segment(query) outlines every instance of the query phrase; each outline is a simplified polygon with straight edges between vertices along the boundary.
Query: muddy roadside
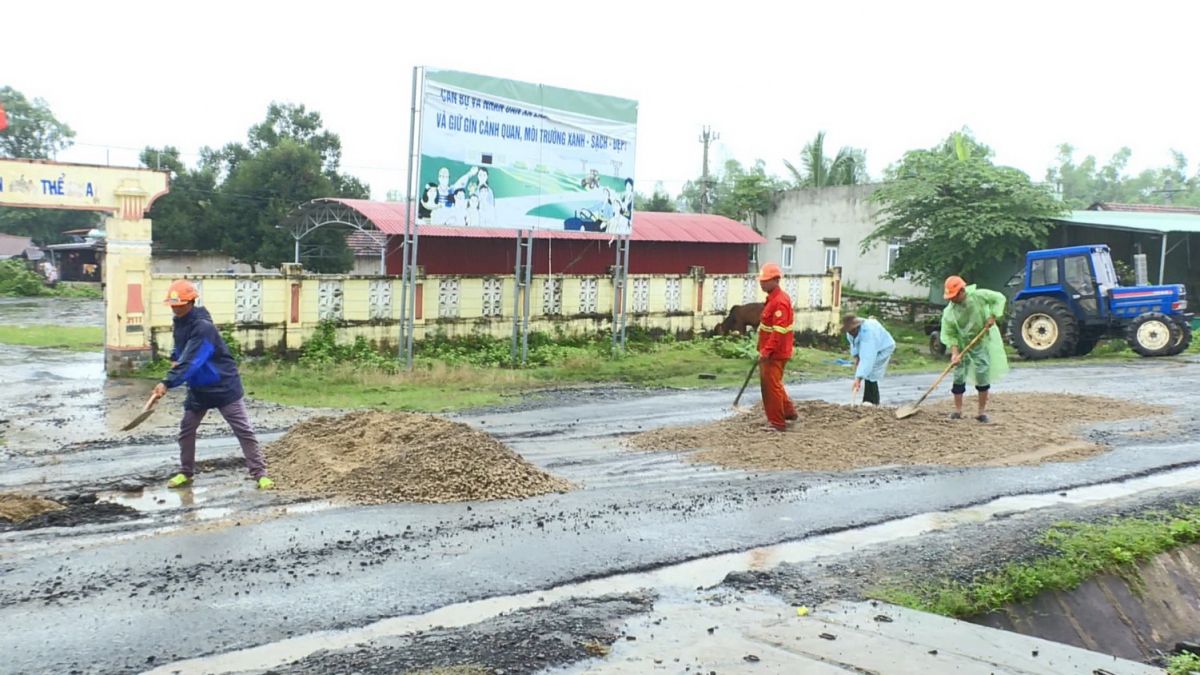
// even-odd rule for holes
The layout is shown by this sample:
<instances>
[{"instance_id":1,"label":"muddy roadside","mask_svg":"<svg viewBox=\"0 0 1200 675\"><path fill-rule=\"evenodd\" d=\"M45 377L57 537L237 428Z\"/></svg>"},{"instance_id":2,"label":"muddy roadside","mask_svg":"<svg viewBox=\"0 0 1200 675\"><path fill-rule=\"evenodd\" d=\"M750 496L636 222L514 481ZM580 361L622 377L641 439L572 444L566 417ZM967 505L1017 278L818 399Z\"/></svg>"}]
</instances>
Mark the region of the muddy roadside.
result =
<instances>
[{"instance_id":1,"label":"muddy roadside","mask_svg":"<svg viewBox=\"0 0 1200 675\"><path fill-rule=\"evenodd\" d=\"M621 639L635 640L636 636L625 634L621 627L629 617L649 612L657 596L651 590L636 593L574 599L541 607L520 610L459 629L441 628L409 635L376 639L350 649L321 651L283 667L266 671L272 675L330 674L351 672L363 675L392 675L396 673L455 672L513 675L530 675L607 654L612 644Z\"/></svg>"},{"instance_id":2,"label":"muddy roadside","mask_svg":"<svg viewBox=\"0 0 1200 675\"><path fill-rule=\"evenodd\" d=\"M1056 506L1018 513L1001 513L982 523L969 524L797 564L785 563L766 570L732 572L716 587L696 589L692 603L675 602L656 608L657 592L650 588L636 594L567 599L547 606L516 611L466 626L370 640L346 649L320 651L282 667L260 672L264 675L328 674L352 672L365 674L447 672L529 675L605 658L615 642L651 639L636 628L662 622L687 623L675 613L705 606L725 606L753 602L764 593L781 599L790 605L816 607L827 601L869 601L871 588L899 581L952 579L966 581L1012 562L1023 562L1046 554L1034 535L1062 521L1098 522L1114 516L1139 516L1184 504L1200 504L1200 487L1159 490L1088 506ZM695 661L694 656L664 644L655 647L656 662L666 669ZM707 631L733 629L737 626L713 627Z\"/></svg>"},{"instance_id":3,"label":"muddy roadside","mask_svg":"<svg viewBox=\"0 0 1200 675\"><path fill-rule=\"evenodd\" d=\"M769 592L792 604L812 607L831 600L869 600L872 590L894 585L909 585L916 582L947 580L965 583L999 570L1008 563L1026 562L1053 552L1038 542L1037 535L1062 521L1096 523L1112 517L1137 517L1183 505L1200 505L1200 487L1162 489L1088 506L1057 506L1016 513L1000 513L981 523L963 525L894 542L867 546L848 554L800 563L783 563L770 570L741 571L728 574L721 587L735 595L746 592Z\"/></svg>"}]
</instances>

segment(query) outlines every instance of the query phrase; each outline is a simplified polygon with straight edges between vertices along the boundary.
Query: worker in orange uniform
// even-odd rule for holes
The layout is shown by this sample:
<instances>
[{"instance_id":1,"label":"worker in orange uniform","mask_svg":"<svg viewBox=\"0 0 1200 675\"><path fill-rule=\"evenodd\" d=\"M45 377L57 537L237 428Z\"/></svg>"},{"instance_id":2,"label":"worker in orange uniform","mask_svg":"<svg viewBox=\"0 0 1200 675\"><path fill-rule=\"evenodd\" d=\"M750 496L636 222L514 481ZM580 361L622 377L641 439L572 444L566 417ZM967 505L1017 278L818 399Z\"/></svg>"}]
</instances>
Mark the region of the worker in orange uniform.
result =
<instances>
[{"instance_id":1,"label":"worker in orange uniform","mask_svg":"<svg viewBox=\"0 0 1200 675\"><path fill-rule=\"evenodd\" d=\"M783 384L784 367L793 354L793 311L791 298L780 288L781 270L775 263L765 263L758 274L761 289L767 294L760 320L757 346L763 407L769 424L762 431L781 432L786 431L787 422L798 419L798 414Z\"/></svg>"}]
</instances>

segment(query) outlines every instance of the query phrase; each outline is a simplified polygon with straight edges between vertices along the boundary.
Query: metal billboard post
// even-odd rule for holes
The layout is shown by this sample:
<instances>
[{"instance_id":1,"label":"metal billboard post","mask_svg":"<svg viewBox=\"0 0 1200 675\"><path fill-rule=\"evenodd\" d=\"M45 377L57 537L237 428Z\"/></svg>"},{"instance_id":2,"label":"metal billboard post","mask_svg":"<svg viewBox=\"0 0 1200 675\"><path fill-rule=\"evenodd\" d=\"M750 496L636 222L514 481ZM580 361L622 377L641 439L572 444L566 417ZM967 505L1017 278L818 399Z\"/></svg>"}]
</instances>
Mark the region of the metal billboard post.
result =
<instances>
[{"instance_id":1,"label":"metal billboard post","mask_svg":"<svg viewBox=\"0 0 1200 675\"><path fill-rule=\"evenodd\" d=\"M408 308L407 304L410 272L409 257L411 245L412 212L411 207L413 196L414 152L416 140L418 83L419 77L419 67L413 67L410 119L410 139L408 151L405 206L406 210L402 249L401 267L400 318L399 323L397 357L399 361L407 363L407 326Z\"/></svg>"},{"instance_id":2,"label":"metal billboard post","mask_svg":"<svg viewBox=\"0 0 1200 675\"><path fill-rule=\"evenodd\" d=\"M624 260L621 268L622 272L622 291L620 339L620 347L622 351L626 348L626 339L627 309L629 261L631 238L631 232L624 237Z\"/></svg>"},{"instance_id":3,"label":"metal billboard post","mask_svg":"<svg viewBox=\"0 0 1200 675\"><path fill-rule=\"evenodd\" d=\"M533 245L534 241L533 230L527 230L526 235L526 246L523 297L522 338L521 363L526 364L528 350L528 340L530 313L531 277L533 254Z\"/></svg>"},{"instance_id":4,"label":"metal billboard post","mask_svg":"<svg viewBox=\"0 0 1200 675\"><path fill-rule=\"evenodd\" d=\"M510 350L510 362L515 365L517 361L518 334L520 323L520 317L522 276L522 239L524 235L524 230L517 230L514 269L514 299L512 328Z\"/></svg>"},{"instance_id":5,"label":"metal billboard post","mask_svg":"<svg viewBox=\"0 0 1200 675\"><path fill-rule=\"evenodd\" d=\"M416 284L419 237L419 224L412 222L415 206L413 199L416 187L419 182L420 154L419 120L424 106L420 104L424 94L422 84L424 67L418 66L413 69L412 104L412 115L410 121L410 138L408 163L407 190L405 205L405 242L403 254L402 272L401 331L405 368L411 371L413 364L413 352L416 306ZM414 172L414 161L417 167Z\"/></svg>"}]
</instances>

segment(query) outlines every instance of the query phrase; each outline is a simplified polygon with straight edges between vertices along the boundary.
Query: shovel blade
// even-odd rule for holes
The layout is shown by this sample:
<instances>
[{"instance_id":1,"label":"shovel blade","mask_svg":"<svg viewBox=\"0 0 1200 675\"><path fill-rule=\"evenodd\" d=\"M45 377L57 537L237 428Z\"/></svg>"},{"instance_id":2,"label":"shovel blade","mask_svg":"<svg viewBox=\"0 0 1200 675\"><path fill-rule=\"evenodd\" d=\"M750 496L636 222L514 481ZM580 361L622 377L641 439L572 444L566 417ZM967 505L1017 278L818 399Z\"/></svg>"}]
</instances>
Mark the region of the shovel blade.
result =
<instances>
[{"instance_id":1,"label":"shovel blade","mask_svg":"<svg viewBox=\"0 0 1200 675\"><path fill-rule=\"evenodd\" d=\"M915 404L907 404L897 409L895 415L896 419L904 419L913 416L919 412L919 407Z\"/></svg>"},{"instance_id":2,"label":"shovel blade","mask_svg":"<svg viewBox=\"0 0 1200 675\"><path fill-rule=\"evenodd\" d=\"M124 431L128 431L133 429L138 426L153 414L154 409L152 408L141 413L120 430Z\"/></svg>"}]
</instances>

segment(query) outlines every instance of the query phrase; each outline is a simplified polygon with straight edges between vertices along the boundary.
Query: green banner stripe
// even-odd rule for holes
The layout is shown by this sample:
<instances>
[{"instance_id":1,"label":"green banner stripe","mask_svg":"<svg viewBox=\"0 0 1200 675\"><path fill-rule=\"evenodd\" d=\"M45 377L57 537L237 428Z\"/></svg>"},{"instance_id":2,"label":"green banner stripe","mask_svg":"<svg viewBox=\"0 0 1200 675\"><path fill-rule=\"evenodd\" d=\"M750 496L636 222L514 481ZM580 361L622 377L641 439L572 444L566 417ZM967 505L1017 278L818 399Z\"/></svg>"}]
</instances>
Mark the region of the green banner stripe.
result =
<instances>
[{"instance_id":1,"label":"green banner stripe","mask_svg":"<svg viewBox=\"0 0 1200 675\"><path fill-rule=\"evenodd\" d=\"M541 85L450 70L439 70L427 68L425 72L427 80L482 93L488 95L502 97L527 104L575 113L613 121L636 124L637 119L637 101L605 95L587 93L545 85Z\"/></svg>"}]
</instances>

